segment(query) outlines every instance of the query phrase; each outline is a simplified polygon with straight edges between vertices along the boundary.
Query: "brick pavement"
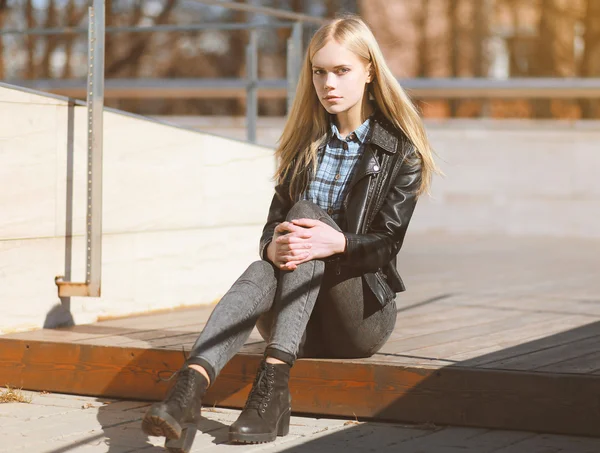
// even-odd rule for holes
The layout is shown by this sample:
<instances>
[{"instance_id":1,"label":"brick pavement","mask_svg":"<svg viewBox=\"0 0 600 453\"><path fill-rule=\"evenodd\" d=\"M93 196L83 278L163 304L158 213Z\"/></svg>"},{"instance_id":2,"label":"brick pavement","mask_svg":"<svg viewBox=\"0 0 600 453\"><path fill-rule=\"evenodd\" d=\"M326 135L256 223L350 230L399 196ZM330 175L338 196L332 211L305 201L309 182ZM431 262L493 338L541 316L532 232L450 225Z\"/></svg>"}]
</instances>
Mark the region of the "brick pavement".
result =
<instances>
[{"instance_id":1,"label":"brick pavement","mask_svg":"<svg viewBox=\"0 0 600 453\"><path fill-rule=\"evenodd\" d=\"M291 434L272 443L252 446L227 444L227 426L237 418L237 410L206 408L203 413L205 417L201 424L192 452L214 453L237 452L294 452L299 453L340 452L465 453L596 453L600 451L600 439L472 428L424 426L362 422L339 419L292 417ZM162 439L144 435L140 428L140 420L149 403L134 401L124 401L67 395L25 392L33 397L31 403L0 403L0 452L59 453L111 453L162 452Z\"/></svg>"}]
</instances>

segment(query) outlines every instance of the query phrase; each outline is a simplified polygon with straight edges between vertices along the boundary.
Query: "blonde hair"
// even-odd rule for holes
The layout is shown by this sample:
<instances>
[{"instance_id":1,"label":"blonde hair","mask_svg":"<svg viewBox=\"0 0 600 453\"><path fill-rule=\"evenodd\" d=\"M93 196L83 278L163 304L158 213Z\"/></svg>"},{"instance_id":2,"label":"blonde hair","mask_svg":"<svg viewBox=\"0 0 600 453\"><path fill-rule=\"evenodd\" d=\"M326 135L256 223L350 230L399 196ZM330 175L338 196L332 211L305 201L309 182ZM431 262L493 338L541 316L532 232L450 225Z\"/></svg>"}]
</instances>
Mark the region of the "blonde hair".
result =
<instances>
[{"instance_id":1,"label":"blonde hair","mask_svg":"<svg viewBox=\"0 0 600 453\"><path fill-rule=\"evenodd\" d=\"M280 183L289 178L289 194L293 200L307 187L309 175L308 170L316 167L317 150L327 136L329 124L329 114L320 103L312 83L312 59L317 51L324 47L330 39L347 48L368 64L372 64L373 76L370 91L379 110L395 127L402 130L413 144L422 161L422 175L418 195L429 191L433 174L439 172L433 158L433 152L426 135L422 121L416 108L388 68L375 37L363 20L356 16L348 15L333 20L320 28L311 39L302 67L294 100L275 154L279 165L274 177Z\"/></svg>"}]
</instances>

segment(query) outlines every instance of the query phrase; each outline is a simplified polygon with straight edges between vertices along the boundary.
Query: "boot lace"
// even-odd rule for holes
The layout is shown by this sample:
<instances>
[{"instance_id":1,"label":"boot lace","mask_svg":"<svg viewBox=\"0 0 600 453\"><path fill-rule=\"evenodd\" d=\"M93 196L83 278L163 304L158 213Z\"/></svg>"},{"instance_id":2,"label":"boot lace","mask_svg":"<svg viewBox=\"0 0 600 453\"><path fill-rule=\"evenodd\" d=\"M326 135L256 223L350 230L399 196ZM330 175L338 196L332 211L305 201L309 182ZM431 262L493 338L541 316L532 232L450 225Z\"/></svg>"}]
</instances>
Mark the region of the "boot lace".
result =
<instances>
[{"instance_id":1,"label":"boot lace","mask_svg":"<svg viewBox=\"0 0 600 453\"><path fill-rule=\"evenodd\" d=\"M159 370L157 382L168 382L177 377L176 383L175 384L168 393L167 400L176 402L183 410L194 398L195 386L195 379L197 379L197 372L189 368L185 367L174 372L166 379L161 377L161 374L167 373L169 370ZM182 353L184 357L184 362L185 364L186 357L184 348L182 346Z\"/></svg>"},{"instance_id":2,"label":"boot lace","mask_svg":"<svg viewBox=\"0 0 600 453\"><path fill-rule=\"evenodd\" d=\"M271 400L274 386L274 367L270 367L263 363L255 380L251 391L245 406L245 409L256 409L262 413L265 412Z\"/></svg>"},{"instance_id":3,"label":"boot lace","mask_svg":"<svg viewBox=\"0 0 600 453\"><path fill-rule=\"evenodd\" d=\"M193 401L195 389L195 380L197 372L193 369L187 368L177 372L178 376L176 383L172 391L169 399L177 403L182 409L188 406Z\"/></svg>"}]
</instances>

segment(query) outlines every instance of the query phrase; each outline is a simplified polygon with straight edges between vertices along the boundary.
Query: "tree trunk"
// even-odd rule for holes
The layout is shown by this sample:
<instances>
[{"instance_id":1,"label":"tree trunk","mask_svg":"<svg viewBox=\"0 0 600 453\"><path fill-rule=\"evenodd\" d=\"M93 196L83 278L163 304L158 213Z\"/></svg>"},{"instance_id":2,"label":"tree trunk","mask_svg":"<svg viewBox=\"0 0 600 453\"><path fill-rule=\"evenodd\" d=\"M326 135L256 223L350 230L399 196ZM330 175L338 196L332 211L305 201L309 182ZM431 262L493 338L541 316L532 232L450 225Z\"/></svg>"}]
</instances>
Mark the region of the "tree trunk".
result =
<instances>
[{"instance_id":1,"label":"tree trunk","mask_svg":"<svg viewBox=\"0 0 600 453\"><path fill-rule=\"evenodd\" d=\"M420 3L420 9L417 21L417 28L419 31L419 40L417 48L418 56L418 64L417 77L427 77L429 73L429 43L427 31L429 6L429 0L422 0Z\"/></svg>"},{"instance_id":2,"label":"tree trunk","mask_svg":"<svg viewBox=\"0 0 600 453\"><path fill-rule=\"evenodd\" d=\"M458 32L459 34L458 9L458 0L448 0L447 9L448 30L449 52L449 57L450 77L455 78L459 76L459 55L460 49ZM454 99L449 99L449 112L451 117L456 117L458 110L458 101Z\"/></svg>"},{"instance_id":3,"label":"tree trunk","mask_svg":"<svg viewBox=\"0 0 600 453\"><path fill-rule=\"evenodd\" d=\"M76 39L82 35L72 34L68 34L64 36L65 50L65 64L60 78L67 79L72 77L72 70L71 61L73 53L73 45ZM87 5L84 5L81 9L77 10L75 4L75 0L69 0L69 1L66 7L66 26L73 27L77 27L82 20L87 14Z\"/></svg>"},{"instance_id":4,"label":"tree trunk","mask_svg":"<svg viewBox=\"0 0 600 453\"><path fill-rule=\"evenodd\" d=\"M538 77L566 77L575 75L574 60L574 35L575 21L573 12L569 10L570 4L562 0L542 0L538 37L535 53L532 57L532 75ZM534 101L534 108L535 116L539 118L552 118L551 104L549 100Z\"/></svg>"},{"instance_id":5,"label":"tree trunk","mask_svg":"<svg viewBox=\"0 0 600 453\"><path fill-rule=\"evenodd\" d=\"M535 53L533 56L532 75L538 77L550 77L555 75L556 62L555 59L554 45L556 41L556 32L555 21L558 20L555 2L554 0L542 0L540 6L540 19L538 27L538 36ZM551 118L552 116L550 100L534 100L533 105L534 116L538 118Z\"/></svg>"},{"instance_id":6,"label":"tree trunk","mask_svg":"<svg viewBox=\"0 0 600 453\"><path fill-rule=\"evenodd\" d=\"M584 51L581 62L580 75L583 77L600 77L600 1L596 0L587 0L586 7L586 12L584 22ZM600 118L600 101L596 100L582 99L580 103L583 118Z\"/></svg>"},{"instance_id":7,"label":"tree trunk","mask_svg":"<svg viewBox=\"0 0 600 453\"><path fill-rule=\"evenodd\" d=\"M25 77L27 79L35 79L36 58L35 53L36 43L37 39L35 35L26 35L27 61L27 67ZM27 27L30 28L35 28L36 22L34 15L34 11L32 3L32 0L27 0L25 7L25 12Z\"/></svg>"},{"instance_id":8,"label":"tree trunk","mask_svg":"<svg viewBox=\"0 0 600 453\"><path fill-rule=\"evenodd\" d=\"M3 37L4 36L0 35L0 81L6 78L5 72L4 57L4 48ZM8 12L7 1L9 0L0 0L0 28L1 30L4 26L5 19Z\"/></svg>"},{"instance_id":9,"label":"tree trunk","mask_svg":"<svg viewBox=\"0 0 600 453\"><path fill-rule=\"evenodd\" d=\"M130 47L128 52L120 58L108 65L106 71L106 75L115 75L128 68L134 68L133 71L136 72L143 54L152 41L152 37L142 33L136 33L135 36L130 36L133 43ZM170 14L176 5L178 0L168 0L163 9L154 21L154 25L160 25L168 22ZM137 25L141 17L141 6L134 11L130 25Z\"/></svg>"},{"instance_id":10,"label":"tree trunk","mask_svg":"<svg viewBox=\"0 0 600 453\"><path fill-rule=\"evenodd\" d=\"M51 72L51 57L61 39L61 35L54 35L46 35L46 45L44 50L44 54L41 60L37 73L38 78L46 79L50 78ZM47 7L47 16L44 24L44 28L53 28L57 26L57 16L55 0L49 0Z\"/></svg>"}]
</instances>

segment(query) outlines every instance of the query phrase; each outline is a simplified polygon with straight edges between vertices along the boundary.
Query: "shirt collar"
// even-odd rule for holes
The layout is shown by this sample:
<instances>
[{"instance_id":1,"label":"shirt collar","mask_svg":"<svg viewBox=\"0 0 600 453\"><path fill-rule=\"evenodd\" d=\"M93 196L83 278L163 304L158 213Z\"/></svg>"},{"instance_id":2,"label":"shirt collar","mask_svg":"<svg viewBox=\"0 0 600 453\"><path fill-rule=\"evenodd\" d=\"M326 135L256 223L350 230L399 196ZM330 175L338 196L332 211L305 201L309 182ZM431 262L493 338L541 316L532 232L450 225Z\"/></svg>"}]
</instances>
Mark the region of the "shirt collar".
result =
<instances>
[{"instance_id":1,"label":"shirt collar","mask_svg":"<svg viewBox=\"0 0 600 453\"><path fill-rule=\"evenodd\" d=\"M357 141L362 144L365 140L368 134L369 130L371 117L369 117L356 129L352 133L347 136L355 136ZM344 141L340 134L338 128L332 120L331 125L331 134L337 138L341 141Z\"/></svg>"}]
</instances>

